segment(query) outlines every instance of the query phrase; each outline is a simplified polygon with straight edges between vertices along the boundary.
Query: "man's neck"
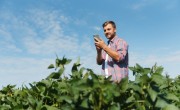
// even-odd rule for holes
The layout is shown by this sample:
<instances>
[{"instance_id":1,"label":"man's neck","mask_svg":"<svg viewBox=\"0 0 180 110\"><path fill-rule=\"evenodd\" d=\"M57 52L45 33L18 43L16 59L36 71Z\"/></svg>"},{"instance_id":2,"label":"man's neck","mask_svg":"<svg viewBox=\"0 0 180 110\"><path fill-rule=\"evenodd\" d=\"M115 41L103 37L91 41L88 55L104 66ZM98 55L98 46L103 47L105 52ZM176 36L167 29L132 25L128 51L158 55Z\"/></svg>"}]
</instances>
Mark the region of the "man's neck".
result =
<instances>
[{"instance_id":1,"label":"man's neck","mask_svg":"<svg viewBox=\"0 0 180 110\"><path fill-rule=\"evenodd\" d=\"M110 38L109 37L109 41L111 41L117 36L115 35Z\"/></svg>"}]
</instances>

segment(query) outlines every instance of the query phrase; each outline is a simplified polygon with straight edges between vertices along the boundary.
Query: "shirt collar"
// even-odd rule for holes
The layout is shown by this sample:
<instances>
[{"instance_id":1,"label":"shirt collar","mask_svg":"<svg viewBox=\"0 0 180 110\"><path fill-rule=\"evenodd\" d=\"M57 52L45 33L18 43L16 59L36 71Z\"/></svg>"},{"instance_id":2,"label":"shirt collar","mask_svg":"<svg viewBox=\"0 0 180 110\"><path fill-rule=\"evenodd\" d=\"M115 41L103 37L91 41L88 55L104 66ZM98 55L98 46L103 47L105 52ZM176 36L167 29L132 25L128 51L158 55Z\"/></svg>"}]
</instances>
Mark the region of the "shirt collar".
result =
<instances>
[{"instance_id":1,"label":"shirt collar","mask_svg":"<svg viewBox=\"0 0 180 110\"><path fill-rule=\"evenodd\" d=\"M117 38L117 34L113 39L109 40L108 39L108 44L111 43L113 43Z\"/></svg>"}]
</instances>

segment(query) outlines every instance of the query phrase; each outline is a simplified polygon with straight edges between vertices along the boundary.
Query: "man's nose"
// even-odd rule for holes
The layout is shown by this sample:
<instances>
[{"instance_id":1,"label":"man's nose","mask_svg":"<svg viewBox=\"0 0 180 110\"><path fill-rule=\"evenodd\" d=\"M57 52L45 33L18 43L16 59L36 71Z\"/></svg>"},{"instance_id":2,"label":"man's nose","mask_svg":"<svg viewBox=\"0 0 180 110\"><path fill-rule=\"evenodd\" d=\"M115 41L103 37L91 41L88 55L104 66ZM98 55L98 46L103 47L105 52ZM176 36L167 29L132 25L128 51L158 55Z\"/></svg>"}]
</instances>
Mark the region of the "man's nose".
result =
<instances>
[{"instance_id":1,"label":"man's nose","mask_svg":"<svg viewBox=\"0 0 180 110\"><path fill-rule=\"evenodd\" d=\"M106 34L109 32L107 31L103 32Z\"/></svg>"}]
</instances>

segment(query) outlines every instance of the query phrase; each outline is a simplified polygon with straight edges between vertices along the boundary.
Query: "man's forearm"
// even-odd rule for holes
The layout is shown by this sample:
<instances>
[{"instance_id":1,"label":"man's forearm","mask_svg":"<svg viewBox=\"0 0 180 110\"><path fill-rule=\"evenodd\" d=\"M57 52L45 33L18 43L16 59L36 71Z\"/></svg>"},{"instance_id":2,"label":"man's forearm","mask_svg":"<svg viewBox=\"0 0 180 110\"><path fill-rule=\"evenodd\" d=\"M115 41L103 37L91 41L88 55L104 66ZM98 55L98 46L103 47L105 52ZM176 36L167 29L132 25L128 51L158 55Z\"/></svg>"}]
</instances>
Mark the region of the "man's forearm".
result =
<instances>
[{"instance_id":1,"label":"man's forearm","mask_svg":"<svg viewBox=\"0 0 180 110\"><path fill-rule=\"evenodd\" d=\"M120 59L119 54L115 51L114 51L107 46L104 46L103 49L110 57L116 61L120 61Z\"/></svg>"},{"instance_id":2,"label":"man's forearm","mask_svg":"<svg viewBox=\"0 0 180 110\"><path fill-rule=\"evenodd\" d=\"M97 59L97 64L100 65L102 64L102 56L100 51L98 52L97 50L97 56L96 61Z\"/></svg>"}]
</instances>

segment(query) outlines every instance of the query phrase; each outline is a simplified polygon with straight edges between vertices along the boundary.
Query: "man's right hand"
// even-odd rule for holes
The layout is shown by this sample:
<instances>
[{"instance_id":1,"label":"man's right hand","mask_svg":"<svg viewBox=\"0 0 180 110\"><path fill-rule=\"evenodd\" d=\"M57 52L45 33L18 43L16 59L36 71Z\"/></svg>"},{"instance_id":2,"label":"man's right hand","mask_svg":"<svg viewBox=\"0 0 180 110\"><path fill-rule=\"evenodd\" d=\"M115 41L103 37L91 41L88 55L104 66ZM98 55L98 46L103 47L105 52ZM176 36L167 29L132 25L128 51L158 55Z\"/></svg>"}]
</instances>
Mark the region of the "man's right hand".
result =
<instances>
[{"instance_id":1,"label":"man's right hand","mask_svg":"<svg viewBox=\"0 0 180 110\"><path fill-rule=\"evenodd\" d=\"M102 41L96 38L94 38L95 46L98 53L101 52L102 48L101 48L97 45L99 41Z\"/></svg>"}]
</instances>

